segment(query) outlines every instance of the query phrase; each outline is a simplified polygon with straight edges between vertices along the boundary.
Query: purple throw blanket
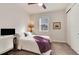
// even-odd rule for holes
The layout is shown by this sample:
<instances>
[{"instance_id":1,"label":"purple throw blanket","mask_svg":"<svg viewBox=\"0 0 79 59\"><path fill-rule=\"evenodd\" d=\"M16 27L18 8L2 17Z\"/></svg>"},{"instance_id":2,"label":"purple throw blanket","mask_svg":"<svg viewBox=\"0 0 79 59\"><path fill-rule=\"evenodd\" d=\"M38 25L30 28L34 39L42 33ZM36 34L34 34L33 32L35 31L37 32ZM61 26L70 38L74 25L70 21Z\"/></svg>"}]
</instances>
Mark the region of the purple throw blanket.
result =
<instances>
[{"instance_id":1,"label":"purple throw blanket","mask_svg":"<svg viewBox=\"0 0 79 59\"><path fill-rule=\"evenodd\" d=\"M50 40L47 39L43 37L39 36L34 36L34 38L38 45L40 52L42 53L46 52L51 49L51 47Z\"/></svg>"}]
</instances>

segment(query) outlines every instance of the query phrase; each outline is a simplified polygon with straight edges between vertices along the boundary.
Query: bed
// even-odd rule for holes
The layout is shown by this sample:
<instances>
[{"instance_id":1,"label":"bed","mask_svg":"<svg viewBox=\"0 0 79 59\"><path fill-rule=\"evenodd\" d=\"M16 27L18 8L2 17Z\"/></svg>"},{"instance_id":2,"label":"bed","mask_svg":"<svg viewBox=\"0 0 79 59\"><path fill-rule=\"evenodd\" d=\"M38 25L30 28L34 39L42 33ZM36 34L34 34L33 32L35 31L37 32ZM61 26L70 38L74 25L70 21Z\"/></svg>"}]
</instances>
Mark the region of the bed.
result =
<instances>
[{"instance_id":1,"label":"bed","mask_svg":"<svg viewBox=\"0 0 79 59\"><path fill-rule=\"evenodd\" d=\"M21 49L29 51L39 54L46 55L50 55L52 51L51 48L51 44L49 39L51 39L47 36L37 35L27 35L26 37L21 34L21 37L18 38L18 47L17 47L20 51Z\"/></svg>"}]
</instances>

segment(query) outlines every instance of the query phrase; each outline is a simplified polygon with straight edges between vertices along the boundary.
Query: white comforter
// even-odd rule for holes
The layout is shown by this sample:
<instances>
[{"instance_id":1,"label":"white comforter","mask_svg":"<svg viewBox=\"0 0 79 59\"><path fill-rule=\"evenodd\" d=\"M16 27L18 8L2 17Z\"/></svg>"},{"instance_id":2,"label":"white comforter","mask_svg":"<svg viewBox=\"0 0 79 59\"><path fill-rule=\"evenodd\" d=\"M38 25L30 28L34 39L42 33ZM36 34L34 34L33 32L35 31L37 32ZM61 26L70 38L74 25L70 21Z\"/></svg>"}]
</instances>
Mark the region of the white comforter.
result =
<instances>
[{"instance_id":1,"label":"white comforter","mask_svg":"<svg viewBox=\"0 0 79 59\"><path fill-rule=\"evenodd\" d=\"M18 40L18 48L19 50L23 49L29 51L36 53L41 54L41 53L37 44L34 38L33 39L34 34L33 36L22 37L19 39ZM50 54L51 50L50 50L45 53L42 54ZM49 38L48 36L44 36L42 37Z\"/></svg>"}]
</instances>

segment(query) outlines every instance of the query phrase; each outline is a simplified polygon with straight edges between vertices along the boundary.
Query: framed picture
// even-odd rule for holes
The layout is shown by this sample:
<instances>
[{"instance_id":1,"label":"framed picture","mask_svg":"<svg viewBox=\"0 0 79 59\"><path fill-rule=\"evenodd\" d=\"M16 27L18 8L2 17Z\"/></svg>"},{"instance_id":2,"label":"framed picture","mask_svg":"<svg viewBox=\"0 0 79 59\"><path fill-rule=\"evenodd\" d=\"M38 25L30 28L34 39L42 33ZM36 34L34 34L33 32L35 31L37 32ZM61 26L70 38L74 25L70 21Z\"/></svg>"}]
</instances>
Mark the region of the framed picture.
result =
<instances>
[{"instance_id":1,"label":"framed picture","mask_svg":"<svg viewBox=\"0 0 79 59\"><path fill-rule=\"evenodd\" d=\"M57 29L55 30L59 29L57 30L61 29L61 22L53 22L53 29Z\"/></svg>"}]
</instances>

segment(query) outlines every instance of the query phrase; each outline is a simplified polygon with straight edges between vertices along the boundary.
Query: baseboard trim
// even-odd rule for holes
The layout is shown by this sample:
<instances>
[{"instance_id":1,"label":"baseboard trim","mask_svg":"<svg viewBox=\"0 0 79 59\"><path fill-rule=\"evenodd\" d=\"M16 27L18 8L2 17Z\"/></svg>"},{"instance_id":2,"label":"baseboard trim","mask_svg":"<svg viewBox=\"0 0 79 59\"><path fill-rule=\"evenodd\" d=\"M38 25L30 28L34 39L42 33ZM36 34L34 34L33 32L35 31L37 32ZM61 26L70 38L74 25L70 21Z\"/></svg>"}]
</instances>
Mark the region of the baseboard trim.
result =
<instances>
[{"instance_id":1,"label":"baseboard trim","mask_svg":"<svg viewBox=\"0 0 79 59\"><path fill-rule=\"evenodd\" d=\"M56 43L65 43L68 44L66 42L54 41L51 42Z\"/></svg>"}]
</instances>

